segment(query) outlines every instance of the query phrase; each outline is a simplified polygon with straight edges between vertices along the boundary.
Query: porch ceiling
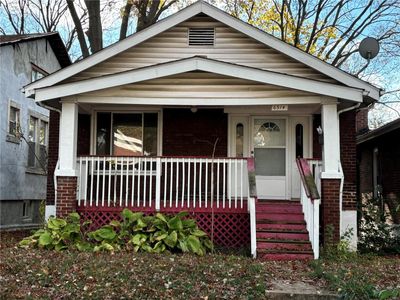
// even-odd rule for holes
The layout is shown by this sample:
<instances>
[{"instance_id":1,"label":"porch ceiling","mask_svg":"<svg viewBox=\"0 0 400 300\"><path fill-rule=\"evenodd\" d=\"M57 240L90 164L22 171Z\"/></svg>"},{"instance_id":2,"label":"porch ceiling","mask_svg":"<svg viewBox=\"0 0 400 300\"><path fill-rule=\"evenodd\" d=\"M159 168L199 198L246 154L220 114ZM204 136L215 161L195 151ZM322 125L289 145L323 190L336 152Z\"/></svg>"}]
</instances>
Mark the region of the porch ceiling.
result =
<instances>
[{"instance_id":1,"label":"porch ceiling","mask_svg":"<svg viewBox=\"0 0 400 300\"><path fill-rule=\"evenodd\" d=\"M184 73L188 72L201 71L207 72L260 83L300 91L317 95L343 99L358 102L362 102L363 90L341 86L335 84L274 72L218 61L201 57L192 57L189 58L142 68L133 70L72 83L38 89L36 92L36 101L45 101L57 98L70 96L108 89L141 82L153 79L157 79ZM251 103L240 101L242 105ZM255 103L252 105L262 104L264 103ZM225 90L225 94L231 92ZM213 98L213 94L208 96ZM241 97L248 98L253 99L250 97Z\"/></svg>"}]
</instances>

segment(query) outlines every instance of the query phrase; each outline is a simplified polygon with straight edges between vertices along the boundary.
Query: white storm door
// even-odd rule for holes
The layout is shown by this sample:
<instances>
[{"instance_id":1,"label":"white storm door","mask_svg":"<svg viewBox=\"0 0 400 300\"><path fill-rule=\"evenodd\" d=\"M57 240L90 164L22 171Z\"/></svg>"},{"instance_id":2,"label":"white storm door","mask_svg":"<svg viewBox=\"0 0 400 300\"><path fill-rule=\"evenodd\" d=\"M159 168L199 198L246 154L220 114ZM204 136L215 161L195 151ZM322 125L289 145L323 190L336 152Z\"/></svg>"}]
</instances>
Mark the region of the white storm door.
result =
<instances>
[{"instance_id":1,"label":"white storm door","mask_svg":"<svg viewBox=\"0 0 400 300\"><path fill-rule=\"evenodd\" d=\"M291 166L290 170L291 174L291 198L299 199L300 197L301 181L299 171L296 162L296 157L307 158L311 157L310 152L310 117L292 117L290 120L290 148L289 154L291 162Z\"/></svg>"},{"instance_id":2,"label":"white storm door","mask_svg":"<svg viewBox=\"0 0 400 300\"><path fill-rule=\"evenodd\" d=\"M287 137L286 133L287 121L285 118L269 118L253 117L253 130L252 137L253 153L255 160L257 195L259 199L287 199Z\"/></svg>"}]
</instances>

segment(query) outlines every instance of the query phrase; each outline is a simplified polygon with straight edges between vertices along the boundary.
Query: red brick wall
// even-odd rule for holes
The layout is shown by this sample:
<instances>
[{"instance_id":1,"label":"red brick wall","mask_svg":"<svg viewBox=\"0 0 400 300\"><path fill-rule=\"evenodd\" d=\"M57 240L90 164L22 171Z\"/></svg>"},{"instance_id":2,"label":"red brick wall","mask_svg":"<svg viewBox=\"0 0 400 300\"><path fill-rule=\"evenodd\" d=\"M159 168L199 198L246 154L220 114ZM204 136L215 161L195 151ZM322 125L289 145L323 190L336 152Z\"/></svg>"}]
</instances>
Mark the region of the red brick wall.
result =
<instances>
[{"instance_id":1,"label":"red brick wall","mask_svg":"<svg viewBox=\"0 0 400 300\"><path fill-rule=\"evenodd\" d=\"M368 119L368 109L362 109L358 111L356 115L356 131L358 134L367 132L368 130L369 132Z\"/></svg>"},{"instance_id":2,"label":"red brick wall","mask_svg":"<svg viewBox=\"0 0 400 300\"><path fill-rule=\"evenodd\" d=\"M357 196L356 192L357 188L357 168L356 164L357 160L356 149L356 113L354 110L340 114L340 140L341 162L344 174L343 201L343 210L355 210L357 205Z\"/></svg>"},{"instance_id":3,"label":"red brick wall","mask_svg":"<svg viewBox=\"0 0 400 300\"><path fill-rule=\"evenodd\" d=\"M320 224L322 224L322 231L324 239L323 241L324 243L329 242L328 238L333 238L332 242L336 242L340 240L340 207L339 203L340 191L340 179L322 179L321 186L322 199L321 204L321 217ZM328 229L331 225L333 228L333 233L332 237L328 237L327 234Z\"/></svg>"},{"instance_id":4,"label":"red brick wall","mask_svg":"<svg viewBox=\"0 0 400 300\"><path fill-rule=\"evenodd\" d=\"M77 177L57 177L57 202L56 213L57 217L66 217L70 213L76 211L77 205L76 197L77 183Z\"/></svg>"},{"instance_id":5,"label":"red brick wall","mask_svg":"<svg viewBox=\"0 0 400 300\"><path fill-rule=\"evenodd\" d=\"M48 169L47 186L47 190L46 205L53 205L55 196L54 187L54 172L57 162L58 158L59 138L59 134L60 116L58 112L54 111L50 111L49 124L48 150Z\"/></svg>"},{"instance_id":6,"label":"red brick wall","mask_svg":"<svg viewBox=\"0 0 400 300\"><path fill-rule=\"evenodd\" d=\"M164 109L163 114L163 155L180 156L211 156L213 151L214 143L218 139L215 156L220 157L227 157L227 132L228 120L227 116L222 109L199 109L196 113L192 113L189 109Z\"/></svg>"},{"instance_id":7,"label":"red brick wall","mask_svg":"<svg viewBox=\"0 0 400 300\"><path fill-rule=\"evenodd\" d=\"M322 159L322 146L319 141L320 136L317 132L317 129L320 125L321 127L321 115L314 115L313 118L313 126L312 130L313 138L313 154L312 158L318 159Z\"/></svg>"}]
</instances>

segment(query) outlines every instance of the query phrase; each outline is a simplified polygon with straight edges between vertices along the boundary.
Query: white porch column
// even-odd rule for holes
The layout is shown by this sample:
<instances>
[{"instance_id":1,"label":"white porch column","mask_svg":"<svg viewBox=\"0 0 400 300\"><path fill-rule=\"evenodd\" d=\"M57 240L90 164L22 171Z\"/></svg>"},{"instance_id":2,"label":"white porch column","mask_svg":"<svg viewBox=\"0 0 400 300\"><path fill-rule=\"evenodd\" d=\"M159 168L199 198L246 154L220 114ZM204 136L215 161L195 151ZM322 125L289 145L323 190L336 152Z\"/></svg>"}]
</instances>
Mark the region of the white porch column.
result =
<instances>
[{"instance_id":1,"label":"white porch column","mask_svg":"<svg viewBox=\"0 0 400 300\"><path fill-rule=\"evenodd\" d=\"M323 169L322 178L341 178L340 165L340 148L339 125L339 120L337 110L337 106L336 102L328 102L322 105L322 110L321 114L322 119L323 139Z\"/></svg>"},{"instance_id":2,"label":"white porch column","mask_svg":"<svg viewBox=\"0 0 400 300\"><path fill-rule=\"evenodd\" d=\"M59 169L55 171L57 176L77 176L76 169L77 140L78 124L78 106L76 103L66 102L62 102L62 110L60 124L59 149Z\"/></svg>"}]
</instances>

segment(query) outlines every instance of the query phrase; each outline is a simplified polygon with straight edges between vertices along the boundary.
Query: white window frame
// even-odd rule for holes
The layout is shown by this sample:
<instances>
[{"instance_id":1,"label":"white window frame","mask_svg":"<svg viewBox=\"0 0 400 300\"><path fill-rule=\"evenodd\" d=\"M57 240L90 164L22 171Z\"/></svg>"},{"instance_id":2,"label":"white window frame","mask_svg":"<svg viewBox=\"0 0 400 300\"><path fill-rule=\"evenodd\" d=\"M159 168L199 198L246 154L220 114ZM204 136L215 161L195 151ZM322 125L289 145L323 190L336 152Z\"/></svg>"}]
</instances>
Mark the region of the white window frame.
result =
<instances>
[{"instance_id":1,"label":"white window frame","mask_svg":"<svg viewBox=\"0 0 400 300\"><path fill-rule=\"evenodd\" d=\"M34 160L35 161L34 166L29 166L29 156L32 149L28 145L28 154L26 163L27 165L27 172L43 174L47 172L44 170L42 165L37 161L37 157L40 156L40 146L44 144L47 153L48 149L48 145L49 123L49 118L46 116L39 113L35 111L30 110L28 114L27 123L27 135L29 135L30 122L31 118L36 119L35 134L35 140L33 141L35 145L35 149ZM46 123L45 130L45 135L44 139L45 143L43 144L40 143L40 129L41 123ZM46 163L46 169L47 167L47 161Z\"/></svg>"},{"instance_id":2,"label":"white window frame","mask_svg":"<svg viewBox=\"0 0 400 300\"><path fill-rule=\"evenodd\" d=\"M13 100L9 99L7 114L7 130L6 141L19 144L20 143L20 139L18 135L15 135L10 132L10 122L11 110L12 108L17 110L18 111L16 123L16 128L20 130L21 126L21 105Z\"/></svg>"},{"instance_id":3,"label":"white window frame","mask_svg":"<svg viewBox=\"0 0 400 300\"><path fill-rule=\"evenodd\" d=\"M31 83L43 78L44 77L48 75L49 73L36 65L33 63L31 63ZM34 78L34 74L40 75L35 77L37 78Z\"/></svg>"}]
</instances>

